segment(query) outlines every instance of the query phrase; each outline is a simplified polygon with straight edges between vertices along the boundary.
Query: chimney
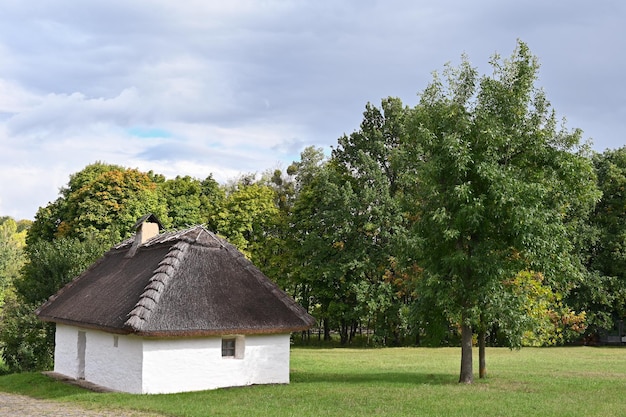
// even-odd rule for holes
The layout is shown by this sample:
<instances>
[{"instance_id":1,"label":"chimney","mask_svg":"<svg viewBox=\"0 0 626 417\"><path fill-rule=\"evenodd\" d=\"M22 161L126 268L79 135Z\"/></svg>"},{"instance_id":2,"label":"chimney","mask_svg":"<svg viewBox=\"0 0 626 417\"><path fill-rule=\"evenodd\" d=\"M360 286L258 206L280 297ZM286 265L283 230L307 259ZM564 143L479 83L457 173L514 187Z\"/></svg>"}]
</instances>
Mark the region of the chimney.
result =
<instances>
[{"instance_id":1,"label":"chimney","mask_svg":"<svg viewBox=\"0 0 626 417\"><path fill-rule=\"evenodd\" d=\"M139 245L144 243L151 238L159 234L159 224L147 221L145 221L138 227L135 238Z\"/></svg>"},{"instance_id":2,"label":"chimney","mask_svg":"<svg viewBox=\"0 0 626 417\"><path fill-rule=\"evenodd\" d=\"M126 256L128 258L133 257L140 246L153 237L158 235L160 230L164 228L163 227L157 217L153 214L147 214L138 220L133 227L136 232L134 241Z\"/></svg>"}]
</instances>

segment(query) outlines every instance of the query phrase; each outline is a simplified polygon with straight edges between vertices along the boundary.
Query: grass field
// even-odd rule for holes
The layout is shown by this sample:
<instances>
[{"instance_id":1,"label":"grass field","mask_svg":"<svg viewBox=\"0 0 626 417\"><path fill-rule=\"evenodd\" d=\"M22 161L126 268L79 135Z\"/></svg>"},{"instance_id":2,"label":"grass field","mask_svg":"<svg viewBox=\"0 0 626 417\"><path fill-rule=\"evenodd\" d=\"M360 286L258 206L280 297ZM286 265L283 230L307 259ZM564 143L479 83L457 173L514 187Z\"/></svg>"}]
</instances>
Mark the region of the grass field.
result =
<instances>
[{"instance_id":1,"label":"grass field","mask_svg":"<svg viewBox=\"0 0 626 417\"><path fill-rule=\"evenodd\" d=\"M315 349L293 348L291 363L291 385L257 386L180 394L160 395L97 394L51 380L40 374L7 375L0 377L0 391L21 393L35 397L71 402L90 408L145 410L173 416L359 416L626 416L626 349L612 348L569 347L565 348L526 348L518 351L496 348L487 350L489 377L470 386L457 384L460 350L455 348L340 349Z\"/></svg>"}]
</instances>

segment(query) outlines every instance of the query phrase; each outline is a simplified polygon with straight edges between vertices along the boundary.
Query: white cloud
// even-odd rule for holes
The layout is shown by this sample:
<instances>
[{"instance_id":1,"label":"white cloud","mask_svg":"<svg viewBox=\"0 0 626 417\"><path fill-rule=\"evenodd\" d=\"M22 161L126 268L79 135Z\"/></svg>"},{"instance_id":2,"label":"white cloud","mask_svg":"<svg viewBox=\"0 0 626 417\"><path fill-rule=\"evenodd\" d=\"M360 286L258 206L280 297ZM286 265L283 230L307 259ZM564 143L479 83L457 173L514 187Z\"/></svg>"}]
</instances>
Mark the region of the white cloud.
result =
<instances>
[{"instance_id":1,"label":"white cloud","mask_svg":"<svg viewBox=\"0 0 626 417\"><path fill-rule=\"evenodd\" d=\"M11 114L18 113L26 110L31 107L35 106L41 102L41 98L34 94L25 90L15 83L5 79L0 79L0 113Z\"/></svg>"},{"instance_id":2,"label":"white cloud","mask_svg":"<svg viewBox=\"0 0 626 417\"><path fill-rule=\"evenodd\" d=\"M416 93L427 85L432 70L440 70L446 61L456 62L464 51L481 71L488 71L487 59L496 51L506 56L513 50L517 37L527 42L542 64L540 83L558 112L606 148L624 145L625 111L622 104L626 89L621 80L626 64L619 52L626 47L626 4L573 1L565 8L538 0L522 3L446 0L426 5L408 0L317 1L279 0L186 1L156 0L85 2L62 0L35 2L4 0L0 8L0 213L32 218L37 206L46 204L67 181L70 174L97 160L163 173L168 176L183 175L229 179L241 173L256 172L291 162L305 145L328 147L343 133L357 130L366 101L378 104L383 96L399 96L408 104L415 104Z\"/></svg>"},{"instance_id":3,"label":"white cloud","mask_svg":"<svg viewBox=\"0 0 626 417\"><path fill-rule=\"evenodd\" d=\"M127 125L141 116L144 111L139 102L136 90L132 89L123 90L118 96L109 99L103 98L88 98L80 92L69 94L56 94L52 93L39 98L38 103L34 105L17 112L15 116L9 118L6 124L10 135L20 136L25 135L35 135L39 137L52 137L51 141L60 139L57 135L63 135L73 131L80 131L93 124L104 124L109 123L114 124Z\"/></svg>"}]
</instances>

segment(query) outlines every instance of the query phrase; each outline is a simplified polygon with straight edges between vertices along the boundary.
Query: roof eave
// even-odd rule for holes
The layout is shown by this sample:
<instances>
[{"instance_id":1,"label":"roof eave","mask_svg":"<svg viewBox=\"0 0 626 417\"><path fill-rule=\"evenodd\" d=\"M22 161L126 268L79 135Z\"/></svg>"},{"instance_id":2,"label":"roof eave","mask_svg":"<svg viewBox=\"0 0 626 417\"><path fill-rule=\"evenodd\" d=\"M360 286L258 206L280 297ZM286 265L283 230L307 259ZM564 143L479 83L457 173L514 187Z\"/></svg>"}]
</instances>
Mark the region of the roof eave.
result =
<instances>
[{"instance_id":1,"label":"roof eave","mask_svg":"<svg viewBox=\"0 0 626 417\"><path fill-rule=\"evenodd\" d=\"M120 328L105 326L97 324L71 320L56 317L40 316L39 319L45 322L51 322L76 327L101 331L114 334L127 335L134 335L142 337L169 338L192 337L203 337L229 335L237 334L240 335L256 335L285 334L307 330L312 326L308 324L299 326L278 327L264 328L230 328L206 330L202 329L172 330L160 330L138 331L128 327Z\"/></svg>"},{"instance_id":2,"label":"roof eave","mask_svg":"<svg viewBox=\"0 0 626 417\"><path fill-rule=\"evenodd\" d=\"M235 335L259 335L282 334L287 334L295 332L302 331L309 329L312 326L304 326L290 327L268 328L255 329L247 328L236 328L222 329L206 330L198 329L182 330L160 331L139 331L133 332L133 334L144 337L166 338L187 337L205 337L212 336Z\"/></svg>"},{"instance_id":3,"label":"roof eave","mask_svg":"<svg viewBox=\"0 0 626 417\"><path fill-rule=\"evenodd\" d=\"M119 328L107 326L100 325L98 324L72 320L55 317L52 317L40 315L38 318L42 321L47 322L51 322L57 324L61 324L76 327L101 331L109 333L118 334L128 334L133 333L125 328Z\"/></svg>"}]
</instances>

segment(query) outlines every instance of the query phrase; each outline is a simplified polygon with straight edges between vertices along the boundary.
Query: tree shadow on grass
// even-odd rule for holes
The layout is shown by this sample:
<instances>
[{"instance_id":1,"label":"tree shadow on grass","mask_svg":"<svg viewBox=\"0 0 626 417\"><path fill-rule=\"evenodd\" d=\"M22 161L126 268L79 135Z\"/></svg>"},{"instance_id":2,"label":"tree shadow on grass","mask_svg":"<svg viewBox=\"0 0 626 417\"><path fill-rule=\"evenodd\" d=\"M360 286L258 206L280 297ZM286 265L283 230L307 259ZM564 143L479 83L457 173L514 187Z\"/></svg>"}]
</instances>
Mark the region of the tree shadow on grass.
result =
<instances>
[{"instance_id":1,"label":"tree shadow on grass","mask_svg":"<svg viewBox=\"0 0 626 417\"><path fill-rule=\"evenodd\" d=\"M419 373L413 372L388 372L354 373L344 374L338 373L318 372L296 372L291 373L291 383L319 383L317 382L344 384L361 384L380 383L410 385L458 385L458 378L450 374Z\"/></svg>"}]
</instances>

